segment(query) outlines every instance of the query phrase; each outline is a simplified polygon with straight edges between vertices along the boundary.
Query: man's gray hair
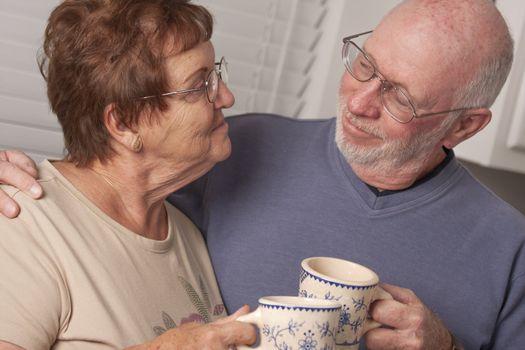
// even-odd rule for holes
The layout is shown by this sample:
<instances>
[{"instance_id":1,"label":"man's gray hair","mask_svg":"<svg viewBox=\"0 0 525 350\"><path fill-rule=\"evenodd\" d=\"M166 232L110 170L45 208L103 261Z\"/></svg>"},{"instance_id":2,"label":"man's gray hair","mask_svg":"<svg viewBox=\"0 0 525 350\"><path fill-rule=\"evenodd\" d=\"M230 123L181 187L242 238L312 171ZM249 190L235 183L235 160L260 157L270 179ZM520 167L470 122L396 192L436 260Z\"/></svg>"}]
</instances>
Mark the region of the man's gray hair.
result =
<instances>
[{"instance_id":1,"label":"man's gray hair","mask_svg":"<svg viewBox=\"0 0 525 350\"><path fill-rule=\"evenodd\" d=\"M512 65L513 57L513 49L514 45L511 35L507 31L495 53L487 56L485 60L481 62L479 70L469 81L456 91L455 98L455 107L483 107L488 108L494 103L508 76Z\"/></svg>"}]
</instances>

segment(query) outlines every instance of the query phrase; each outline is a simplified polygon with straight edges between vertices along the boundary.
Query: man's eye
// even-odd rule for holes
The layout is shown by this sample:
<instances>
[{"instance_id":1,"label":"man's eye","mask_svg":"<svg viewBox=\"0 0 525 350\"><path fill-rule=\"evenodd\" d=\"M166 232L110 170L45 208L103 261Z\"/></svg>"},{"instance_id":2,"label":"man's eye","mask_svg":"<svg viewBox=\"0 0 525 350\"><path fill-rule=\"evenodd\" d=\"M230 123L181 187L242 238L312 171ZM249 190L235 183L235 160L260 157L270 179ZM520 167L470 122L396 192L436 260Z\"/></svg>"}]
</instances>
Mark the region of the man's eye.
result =
<instances>
[{"instance_id":1,"label":"man's eye","mask_svg":"<svg viewBox=\"0 0 525 350\"><path fill-rule=\"evenodd\" d=\"M394 87L397 103L405 107L409 108L411 105L406 95L398 86Z\"/></svg>"},{"instance_id":2,"label":"man's eye","mask_svg":"<svg viewBox=\"0 0 525 350\"><path fill-rule=\"evenodd\" d=\"M374 69L373 68L369 62L365 59L361 57L358 62L358 65L359 69L366 71L370 71Z\"/></svg>"}]
</instances>

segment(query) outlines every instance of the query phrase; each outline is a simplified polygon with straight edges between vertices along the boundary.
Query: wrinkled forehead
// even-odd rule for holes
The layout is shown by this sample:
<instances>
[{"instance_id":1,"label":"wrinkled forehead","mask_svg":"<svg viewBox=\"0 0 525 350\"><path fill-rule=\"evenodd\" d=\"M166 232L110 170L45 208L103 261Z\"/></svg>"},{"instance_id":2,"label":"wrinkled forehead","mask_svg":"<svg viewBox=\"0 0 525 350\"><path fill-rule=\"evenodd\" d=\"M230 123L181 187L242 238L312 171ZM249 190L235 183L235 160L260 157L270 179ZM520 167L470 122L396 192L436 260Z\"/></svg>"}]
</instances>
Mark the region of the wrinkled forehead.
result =
<instances>
[{"instance_id":1,"label":"wrinkled forehead","mask_svg":"<svg viewBox=\"0 0 525 350\"><path fill-rule=\"evenodd\" d=\"M211 41L205 41L188 50L180 52L175 49L168 55L165 64L168 76L172 81L179 82L187 81L191 76L200 71L207 72L214 67L215 57L215 52L214 47Z\"/></svg>"}]
</instances>

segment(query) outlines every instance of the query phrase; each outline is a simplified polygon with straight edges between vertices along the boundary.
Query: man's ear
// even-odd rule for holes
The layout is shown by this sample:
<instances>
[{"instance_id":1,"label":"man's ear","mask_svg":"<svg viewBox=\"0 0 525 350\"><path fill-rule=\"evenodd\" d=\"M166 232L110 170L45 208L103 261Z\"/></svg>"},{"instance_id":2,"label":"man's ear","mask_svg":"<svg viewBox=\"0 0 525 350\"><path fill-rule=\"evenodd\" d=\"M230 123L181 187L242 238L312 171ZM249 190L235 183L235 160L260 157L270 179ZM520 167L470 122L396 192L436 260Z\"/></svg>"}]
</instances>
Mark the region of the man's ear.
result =
<instances>
[{"instance_id":1,"label":"man's ear","mask_svg":"<svg viewBox=\"0 0 525 350\"><path fill-rule=\"evenodd\" d=\"M471 109L464 112L460 115L447 134L443 139L443 146L450 149L473 136L483 129L490 121L492 114L490 110L486 108L480 108L476 109Z\"/></svg>"},{"instance_id":2,"label":"man's ear","mask_svg":"<svg viewBox=\"0 0 525 350\"><path fill-rule=\"evenodd\" d=\"M131 127L122 122L117 113L116 107L113 102L105 107L103 114L103 120L106 127L113 141L127 149L134 152L140 151L142 148L142 140L138 132ZM140 145L137 143L140 142Z\"/></svg>"}]
</instances>

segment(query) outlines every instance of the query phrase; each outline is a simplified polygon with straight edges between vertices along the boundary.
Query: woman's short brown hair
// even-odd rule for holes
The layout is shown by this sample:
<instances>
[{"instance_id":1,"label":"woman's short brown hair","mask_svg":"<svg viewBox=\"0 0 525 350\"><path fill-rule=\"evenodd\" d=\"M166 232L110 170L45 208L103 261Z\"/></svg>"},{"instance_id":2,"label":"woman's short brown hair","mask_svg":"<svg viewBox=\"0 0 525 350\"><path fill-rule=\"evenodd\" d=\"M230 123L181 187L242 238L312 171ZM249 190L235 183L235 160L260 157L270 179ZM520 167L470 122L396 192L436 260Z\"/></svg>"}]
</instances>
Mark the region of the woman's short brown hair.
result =
<instances>
[{"instance_id":1,"label":"woman's short brown hair","mask_svg":"<svg viewBox=\"0 0 525 350\"><path fill-rule=\"evenodd\" d=\"M112 153L109 134L103 123L103 113L106 106L114 102L118 118L128 126L136 125L139 117L144 111L166 110L167 106L162 98L139 100L141 96L158 95L170 89L164 63L167 55L166 48L171 47L171 53L184 52L211 38L213 27L213 17L204 7L192 4L187 0L66 0L53 10L49 18L39 62L40 69L47 82L47 90L51 108L56 115L63 129L65 146L68 152L67 159L82 167L95 159L106 160Z\"/></svg>"}]
</instances>

